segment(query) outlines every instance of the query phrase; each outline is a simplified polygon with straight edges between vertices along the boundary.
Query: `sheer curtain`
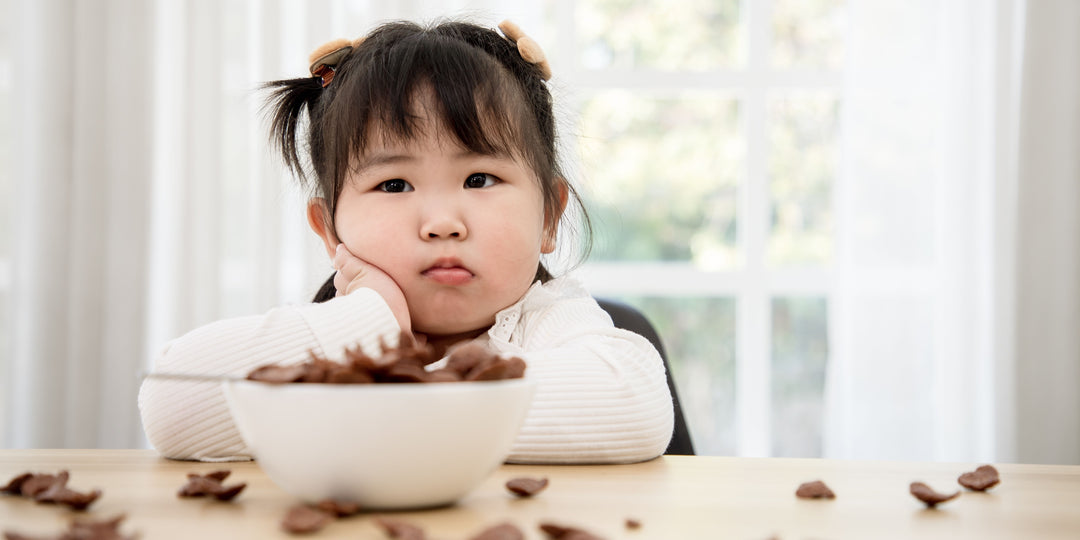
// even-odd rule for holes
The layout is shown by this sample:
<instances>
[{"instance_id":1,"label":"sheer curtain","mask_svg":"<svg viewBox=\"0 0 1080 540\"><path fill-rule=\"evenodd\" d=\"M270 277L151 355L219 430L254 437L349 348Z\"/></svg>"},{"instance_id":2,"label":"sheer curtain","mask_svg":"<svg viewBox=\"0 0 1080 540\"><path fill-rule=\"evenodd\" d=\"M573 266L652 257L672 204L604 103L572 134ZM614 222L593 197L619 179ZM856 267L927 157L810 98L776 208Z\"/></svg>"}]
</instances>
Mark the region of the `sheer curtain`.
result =
<instances>
[{"instance_id":1,"label":"sheer curtain","mask_svg":"<svg viewBox=\"0 0 1080 540\"><path fill-rule=\"evenodd\" d=\"M1080 33L1080 3L1064 0L1028 2L1018 133L1017 186L1012 195L1016 204L1011 232L1016 235L1010 278L1016 287L1012 313L1012 342L1002 343L1004 351L1015 353L1010 362L998 368L1012 385L998 400L1016 404L1002 423L1011 429L999 435L999 442L1021 462L1080 464L1080 243Z\"/></svg>"},{"instance_id":2,"label":"sheer curtain","mask_svg":"<svg viewBox=\"0 0 1080 540\"><path fill-rule=\"evenodd\" d=\"M1011 27L998 27L998 18L1012 15L980 1L854 2L850 4L847 76L844 92L842 198L838 203L838 285L834 307L832 368L829 373L830 422L826 454L839 457L914 459L986 459L993 454L993 328L995 229L993 205L1002 171L992 166L999 149L995 133L1008 127L1008 111L1016 96L1001 96L1004 109L998 109L999 92L1011 90L994 85L997 70L1010 68Z\"/></svg>"},{"instance_id":3,"label":"sheer curtain","mask_svg":"<svg viewBox=\"0 0 1080 540\"><path fill-rule=\"evenodd\" d=\"M1078 94L1080 12L1076 3L1065 1L856 1L850 2L848 57L842 125L844 147L837 229L838 261L830 340L832 346L827 393L826 456L847 458L1080 462L1076 386L1080 379L1080 349L1077 345L1080 305L1076 210L1079 204L1077 158ZM1050 427L1046 415L1061 419Z\"/></svg>"},{"instance_id":4,"label":"sheer curtain","mask_svg":"<svg viewBox=\"0 0 1080 540\"><path fill-rule=\"evenodd\" d=\"M134 376L143 355L147 244L151 166L151 102L145 71L151 64L147 5L137 2L111 2L100 5L66 2L20 2L9 6L11 76L11 115L9 163L12 230L8 260L10 272L3 392L6 407L5 446L127 446L137 443L136 414L131 405L138 382Z\"/></svg>"}]
</instances>

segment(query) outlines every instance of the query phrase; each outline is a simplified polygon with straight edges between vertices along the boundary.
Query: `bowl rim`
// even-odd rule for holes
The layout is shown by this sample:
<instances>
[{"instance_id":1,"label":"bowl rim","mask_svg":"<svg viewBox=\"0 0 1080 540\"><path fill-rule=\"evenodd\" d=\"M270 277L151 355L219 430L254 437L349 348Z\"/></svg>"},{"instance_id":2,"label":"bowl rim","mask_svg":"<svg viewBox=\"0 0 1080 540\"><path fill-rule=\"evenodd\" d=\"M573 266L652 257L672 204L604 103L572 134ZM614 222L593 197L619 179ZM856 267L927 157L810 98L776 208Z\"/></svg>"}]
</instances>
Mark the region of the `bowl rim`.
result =
<instances>
[{"instance_id":1,"label":"bowl rim","mask_svg":"<svg viewBox=\"0 0 1080 540\"><path fill-rule=\"evenodd\" d=\"M363 393L371 393L450 392L463 392L509 386L535 386L537 381L524 377L519 378L476 381L449 381L414 383L405 382L397 383L382 382L378 383L272 383L245 379L222 381L223 386L234 386L252 388L259 388L272 391L295 393L321 392L344 393L354 392Z\"/></svg>"}]
</instances>

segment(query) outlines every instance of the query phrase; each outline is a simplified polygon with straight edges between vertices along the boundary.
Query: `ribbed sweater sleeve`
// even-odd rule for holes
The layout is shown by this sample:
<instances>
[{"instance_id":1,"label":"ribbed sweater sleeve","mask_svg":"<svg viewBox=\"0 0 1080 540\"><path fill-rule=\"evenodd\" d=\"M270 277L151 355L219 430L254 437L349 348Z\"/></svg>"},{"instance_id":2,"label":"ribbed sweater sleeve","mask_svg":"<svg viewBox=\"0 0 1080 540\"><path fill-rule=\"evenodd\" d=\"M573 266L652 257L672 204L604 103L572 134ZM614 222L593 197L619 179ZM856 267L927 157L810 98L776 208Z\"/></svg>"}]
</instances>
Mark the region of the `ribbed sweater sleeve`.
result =
<instances>
[{"instance_id":1,"label":"ribbed sweater sleeve","mask_svg":"<svg viewBox=\"0 0 1080 540\"><path fill-rule=\"evenodd\" d=\"M380 338L391 346L397 343L400 329L390 309L374 290L359 289L351 294L322 303L276 308L263 315L222 320L196 329L168 343L155 362L154 371L243 376L256 367L269 363L288 364L303 362L314 352L334 360L342 359L345 348L360 345L368 355L377 355L380 351ZM251 454L244 444L232 420L220 384L215 382L196 382L147 378L140 387L139 404L144 430L150 443L163 455L170 458L212 461L250 460Z\"/></svg>"},{"instance_id":2,"label":"ribbed sweater sleeve","mask_svg":"<svg viewBox=\"0 0 1080 540\"><path fill-rule=\"evenodd\" d=\"M519 302L499 312L492 328L481 339L497 352L526 359L526 377L538 382L533 403L507 461L521 463L621 463L647 460L662 454L670 439L674 421L671 397L666 382L663 361L650 342L634 333L614 328L610 318L576 282L563 277L543 285L535 285ZM396 344L399 330L391 311L376 293L363 288L346 297L340 297L325 303L275 309L261 316L222 320L195 330L168 344L156 362L155 370L172 372L242 375L262 364L302 362L311 351L339 360L345 347L361 343L367 354L378 355L380 337L390 345ZM144 429L150 441L165 457L211 461L247 459L251 457L232 421L219 383L146 379L138 396Z\"/></svg>"},{"instance_id":3,"label":"ribbed sweater sleeve","mask_svg":"<svg viewBox=\"0 0 1080 540\"><path fill-rule=\"evenodd\" d=\"M508 461L518 463L624 463L648 460L662 454L671 439L674 422L673 403L666 382L664 361L648 340L634 333L613 327L610 317L589 295L571 293L553 300L537 294L525 301L519 314L512 310L502 313L490 333L492 346L504 354L520 354L527 362L526 377L538 381L537 392L525 423L513 446ZM504 324L519 318L516 325Z\"/></svg>"}]
</instances>

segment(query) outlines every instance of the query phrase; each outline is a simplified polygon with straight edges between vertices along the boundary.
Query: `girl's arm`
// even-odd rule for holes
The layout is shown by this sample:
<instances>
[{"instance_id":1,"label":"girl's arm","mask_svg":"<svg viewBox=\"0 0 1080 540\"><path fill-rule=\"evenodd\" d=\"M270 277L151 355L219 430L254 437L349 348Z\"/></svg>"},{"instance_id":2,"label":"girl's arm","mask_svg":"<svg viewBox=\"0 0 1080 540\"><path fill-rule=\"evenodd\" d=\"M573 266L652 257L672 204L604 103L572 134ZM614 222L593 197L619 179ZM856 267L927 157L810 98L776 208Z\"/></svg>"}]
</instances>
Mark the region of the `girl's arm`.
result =
<instances>
[{"instance_id":1,"label":"girl's arm","mask_svg":"<svg viewBox=\"0 0 1080 540\"><path fill-rule=\"evenodd\" d=\"M498 321L488 334L495 350L527 359L526 376L540 382L532 408L513 448L509 461L536 463L608 463L641 461L661 455L669 442L673 425L673 410L661 358L649 342L636 334L614 328L607 314L589 296L538 302L532 293L516 307L500 312ZM311 350L330 359L341 359L343 349L360 343L367 355L378 355L380 338L395 346L400 332L394 316L379 294L365 288L324 303L275 309L262 316L222 320L200 328L170 343L154 365L157 371L242 376L261 364L305 362ZM139 402L145 432L152 445L167 458L214 461L250 459L251 455L239 436L218 383L147 379L140 390Z\"/></svg>"},{"instance_id":2,"label":"girl's arm","mask_svg":"<svg viewBox=\"0 0 1080 540\"><path fill-rule=\"evenodd\" d=\"M509 461L520 463L617 463L643 461L661 455L667 447L673 431L674 413L662 358L648 340L634 333L613 327L610 317L587 295L564 296L549 301L526 298L521 310L512 309L502 312L489 335L492 345L502 353L522 356L527 362L526 377L539 381L536 395L526 422L513 447Z\"/></svg>"},{"instance_id":3,"label":"girl's arm","mask_svg":"<svg viewBox=\"0 0 1080 540\"><path fill-rule=\"evenodd\" d=\"M380 295L371 289L362 288L324 303L277 308L264 315L222 320L199 328L169 343L155 362L154 371L243 376L256 367L270 363L289 364L304 362L314 352L330 359L340 360L346 347L361 346L367 355L380 354L380 339L390 346L398 344L399 328L394 315ZM144 430L150 443L166 458L217 461L250 459L251 455L241 439L229 412L220 384L215 382L194 382L148 378L143 383L138 397Z\"/></svg>"}]
</instances>

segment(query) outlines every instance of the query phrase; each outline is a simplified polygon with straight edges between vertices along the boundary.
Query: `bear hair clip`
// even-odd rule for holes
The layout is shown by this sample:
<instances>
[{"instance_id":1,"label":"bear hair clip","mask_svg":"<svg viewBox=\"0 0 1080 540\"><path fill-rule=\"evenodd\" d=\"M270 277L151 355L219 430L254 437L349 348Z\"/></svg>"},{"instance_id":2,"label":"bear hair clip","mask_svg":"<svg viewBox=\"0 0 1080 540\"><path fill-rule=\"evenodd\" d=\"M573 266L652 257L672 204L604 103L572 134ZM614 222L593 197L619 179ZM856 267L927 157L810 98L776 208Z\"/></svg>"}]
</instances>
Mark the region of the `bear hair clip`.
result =
<instances>
[{"instance_id":1,"label":"bear hair clip","mask_svg":"<svg viewBox=\"0 0 1080 540\"><path fill-rule=\"evenodd\" d=\"M540 69L542 80L547 81L551 79L552 75L552 70L540 45L534 40L523 32L519 26L511 21L505 19L498 26L506 38L515 43L520 54L526 61L535 65Z\"/></svg>"},{"instance_id":2,"label":"bear hair clip","mask_svg":"<svg viewBox=\"0 0 1080 540\"><path fill-rule=\"evenodd\" d=\"M330 41L317 48L309 57L311 76L321 77L323 88L327 87L334 78L337 66L347 55L364 41L364 36L351 41L343 38Z\"/></svg>"}]
</instances>

